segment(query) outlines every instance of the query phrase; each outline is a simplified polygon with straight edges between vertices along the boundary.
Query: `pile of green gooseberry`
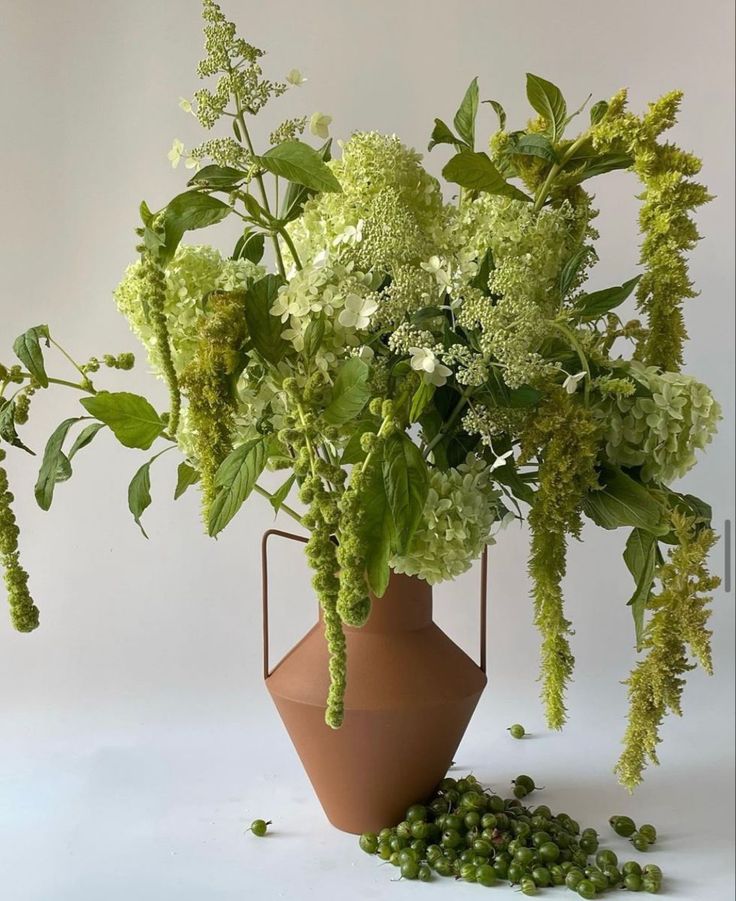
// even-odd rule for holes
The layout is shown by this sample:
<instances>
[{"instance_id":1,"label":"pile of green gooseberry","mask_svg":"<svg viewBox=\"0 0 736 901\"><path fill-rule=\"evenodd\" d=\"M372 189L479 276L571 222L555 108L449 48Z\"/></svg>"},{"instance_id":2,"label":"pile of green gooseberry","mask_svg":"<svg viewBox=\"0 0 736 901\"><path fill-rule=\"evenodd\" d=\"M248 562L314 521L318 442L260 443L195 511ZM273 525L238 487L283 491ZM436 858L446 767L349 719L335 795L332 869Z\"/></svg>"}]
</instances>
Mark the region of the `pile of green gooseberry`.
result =
<instances>
[{"instance_id":1,"label":"pile of green gooseberry","mask_svg":"<svg viewBox=\"0 0 736 901\"><path fill-rule=\"evenodd\" d=\"M629 838L633 846L639 851L643 852L647 850L651 844L655 843L657 839L657 833L655 827L650 824L645 824L638 828L632 819L626 816L617 815L610 818L609 822L612 828L619 836Z\"/></svg>"},{"instance_id":2,"label":"pile of green gooseberry","mask_svg":"<svg viewBox=\"0 0 736 901\"><path fill-rule=\"evenodd\" d=\"M547 805L525 808L519 800L537 789L531 777L520 776L513 780L517 797L506 800L483 787L473 775L458 779L445 778L430 801L409 806L404 820L394 827L386 827L378 833L363 833L358 841L362 849L397 867L403 879L429 881L436 875L491 886L503 880L518 886L524 895L532 896L548 886L566 886L584 899L591 899L610 889L619 888L635 892L659 893L663 875L659 867L630 861L620 864L613 850L599 850L598 835L594 829L584 829L566 813L553 814ZM610 818L612 823L627 818Z\"/></svg>"}]
</instances>

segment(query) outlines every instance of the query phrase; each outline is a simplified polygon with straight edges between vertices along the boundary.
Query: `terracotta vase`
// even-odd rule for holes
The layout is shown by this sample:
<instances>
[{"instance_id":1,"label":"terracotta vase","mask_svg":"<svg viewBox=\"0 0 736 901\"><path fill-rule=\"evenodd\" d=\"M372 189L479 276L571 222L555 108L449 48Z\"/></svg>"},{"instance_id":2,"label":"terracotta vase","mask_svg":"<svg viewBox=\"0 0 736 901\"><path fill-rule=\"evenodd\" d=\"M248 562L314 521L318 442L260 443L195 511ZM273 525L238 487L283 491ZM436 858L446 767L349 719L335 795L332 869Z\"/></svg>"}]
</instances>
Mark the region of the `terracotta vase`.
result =
<instances>
[{"instance_id":1,"label":"terracotta vase","mask_svg":"<svg viewBox=\"0 0 736 901\"><path fill-rule=\"evenodd\" d=\"M485 686L485 556L483 560L481 670L432 620L432 587L418 578L392 573L385 596L373 599L370 617L362 628L346 627L347 655L347 684L343 727L333 731L324 721L328 682L328 655L321 622L317 623L271 672L268 665L268 615L266 543L270 534L306 540L274 529L264 535L264 673L266 685L327 816L336 828L355 834L400 822L409 804L427 798L446 773Z\"/></svg>"}]
</instances>

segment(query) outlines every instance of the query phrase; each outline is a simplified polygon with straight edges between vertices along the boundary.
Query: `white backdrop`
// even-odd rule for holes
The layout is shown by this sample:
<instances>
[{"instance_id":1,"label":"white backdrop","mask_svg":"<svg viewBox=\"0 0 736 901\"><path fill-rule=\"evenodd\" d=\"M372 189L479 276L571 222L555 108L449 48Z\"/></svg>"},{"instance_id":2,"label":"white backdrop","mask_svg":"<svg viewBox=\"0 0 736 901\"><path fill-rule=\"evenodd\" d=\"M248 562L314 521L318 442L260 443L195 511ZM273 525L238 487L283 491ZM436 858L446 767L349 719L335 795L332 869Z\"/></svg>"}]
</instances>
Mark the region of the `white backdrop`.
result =
<instances>
[{"instance_id":1,"label":"white backdrop","mask_svg":"<svg viewBox=\"0 0 736 901\"><path fill-rule=\"evenodd\" d=\"M44 515L31 496L38 460L14 454L9 464L22 529L23 556L42 615L42 628L27 637L0 623L0 880L8 901L84 901L88 898L195 899L275 898L312 898L353 885L364 898L415 890L354 853L352 840L329 831L260 682L258 536L273 521L269 506L256 497L217 543L202 536L195 490L173 505L174 463L165 456L153 471L154 506L146 513L147 543L126 511L126 483L143 459L102 434L79 458L72 482L59 486L52 511ZM591 91L595 101L628 84L634 110L675 86L687 92L675 140L704 157L703 179L719 197L698 215L705 240L693 255L692 272L703 295L689 304L687 370L712 385L724 408L723 428L705 460L680 486L713 502L715 527L733 515L733 10L731 1L621 0L616 4L413 0L271 0L267 4L232 0L224 6L250 40L268 50L265 70L276 79L297 66L310 80L283 99L273 117L321 110L332 115L336 138L364 128L396 133L423 150L435 116L450 118L470 78L479 74L482 96L502 100L512 122L525 122L524 72L532 71L559 83L573 108ZM200 126L178 108L179 97L193 95L201 43L198 0L0 0L0 107L3 119L0 249L3 361L16 334L43 321L78 358L137 348L110 295L132 254L138 201L158 207L182 188L183 172L173 173L165 157L174 136L195 144ZM566 586L578 666L570 695L571 727L559 737L545 734L535 684L537 656L525 571L527 535L514 527L491 553L490 685L457 760L500 787L520 770L549 785L548 801L601 826L613 812L631 812L658 823L664 834L660 863L676 877L670 884L678 898L726 899L733 886L731 797L733 793L733 594L717 593L714 606L716 676L693 673L685 695L685 720L666 723L662 762L631 801L610 774L624 726L625 688L620 684L634 661L629 577L620 558L624 536L587 529L584 544L572 548ZM601 259L590 288L619 283L636 272L636 183L623 173L597 181ZM275 549L275 654L286 649L310 624L314 609L300 548ZM477 572L437 590L439 621L466 647L476 648ZM79 411L72 393L38 398L27 440L37 451L58 421ZM111 385L141 391L164 406L165 393L147 372L143 357L134 375L111 376ZM240 826L257 814L277 819L283 840L255 846ZM513 744L503 729L522 721L540 739ZM445 158L439 148L426 163L436 173ZM713 568L723 572L724 543L714 551Z\"/></svg>"}]
</instances>

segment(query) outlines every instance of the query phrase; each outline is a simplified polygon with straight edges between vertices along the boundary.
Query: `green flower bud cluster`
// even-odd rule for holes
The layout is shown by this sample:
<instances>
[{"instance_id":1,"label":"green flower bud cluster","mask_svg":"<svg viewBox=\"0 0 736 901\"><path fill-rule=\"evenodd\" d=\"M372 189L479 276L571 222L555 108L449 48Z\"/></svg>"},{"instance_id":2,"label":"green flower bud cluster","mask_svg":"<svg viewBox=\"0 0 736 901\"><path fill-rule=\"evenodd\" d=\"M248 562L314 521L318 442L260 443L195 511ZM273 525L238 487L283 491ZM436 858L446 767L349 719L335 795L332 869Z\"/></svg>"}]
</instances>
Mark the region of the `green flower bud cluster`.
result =
<instances>
[{"instance_id":1,"label":"green flower bud cluster","mask_svg":"<svg viewBox=\"0 0 736 901\"><path fill-rule=\"evenodd\" d=\"M79 368L85 373L91 373L98 372L103 364L107 368L129 371L135 366L135 358L134 353L122 353L116 356L109 354L105 354L101 360L93 356Z\"/></svg>"},{"instance_id":2,"label":"green flower bud cluster","mask_svg":"<svg viewBox=\"0 0 736 901\"><path fill-rule=\"evenodd\" d=\"M607 457L613 462L626 467L641 467L642 479L667 483L684 475L696 462L696 451L705 448L712 439L721 416L721 407L706 386L689 376L671 372L662 372L635 361L626 367L627 374L645 391L615 396L597 412L603 423Z\"/></svg>"},{"instance_id":3,"label":"green flower bud cluster","mask_svg":"<svg viewBox=\"0 0 736 901\"><path fill-rule=\"evenodd\" d=\"M0 465L0 561L4 571L4 579L7 590L12 623L19 632L32 632L39 624L39 612L29 592L28 585L28 575L20 563L18 545L19 530L12 508L13 496L9 489L7 474L5 468ZM6 453L0 448L0 464L5 461Z\"/></svg>"},{"instance_id":4,"label":"green flower bud cluster","mask_svg":"<svg viewBox=\"0 0 736 901\"><path fill-rule=\"evenodd\" d=\"M181 399L176 371L173 359L165 309L166 289L165 271L159 260L158 251L150 249L147 245L142 244L137 248L141 255L141 284L145 309L152 326L162 370L168 387L170 404L168 428L171 435L175 436L178 428L181 406ZM163 243L163 216L159 215L148 226L160 234Z\"/></svg>"},{"instance_id":5,"label":"green flower bud cluster","mask_svg":"<svg viewBox=\"0 0 736 901\"><path fill-rule=\"evenodd\" d=\"M566 571L566 535L578 536L581 529L580 510L585 493L597 486L596 466L600 441L599 427L590 410L564 391L558 390L550 395L537 409L522 437L522 450L519 463L525 463L535 455L539 462L539 486L528 518L532 535L529 571L532 578L535 609L535 622L542 636L541 667L542 694L550 728L561 729L566 720L565 690L574 668L574 657L570 648L571 623L565 618L561 584Z\"/></svg>"},{"instance_id":6,"label":"green flower bud cluster","mask_svg":"<svg viewBox=\"0 0 736 901\"><path fill-rule=\"evenodd\" d=\"M9 367L0 364L0 381L8 383L22 384L24 380L23 371L21 366L16 364Z\"/></svg>"},{"instance_id":7,"label":"green flower bud cluster","mask_svg":"<svg viewBox=\"0 0 736 901\"><path fill-rule=\"evenodd\" d=\"M30 409L31 399L36 390L32 385L17 396L15 400L14 416L14 420L17 425L24 425L28 422Z\"/></svg>"}]
</instances>

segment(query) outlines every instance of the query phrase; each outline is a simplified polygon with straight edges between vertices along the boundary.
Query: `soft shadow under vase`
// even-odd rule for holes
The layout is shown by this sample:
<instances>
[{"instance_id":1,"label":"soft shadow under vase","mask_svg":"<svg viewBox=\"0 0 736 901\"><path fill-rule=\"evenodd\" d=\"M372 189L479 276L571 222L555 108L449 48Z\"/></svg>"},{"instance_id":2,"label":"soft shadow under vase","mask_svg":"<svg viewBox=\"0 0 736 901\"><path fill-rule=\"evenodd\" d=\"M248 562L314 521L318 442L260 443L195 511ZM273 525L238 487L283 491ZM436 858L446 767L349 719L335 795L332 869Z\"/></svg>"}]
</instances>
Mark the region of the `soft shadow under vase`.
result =
<instances>
[{"instance_id":1,"label":"soft shadow under vase","mask_svg":"<svg viewBox=\"0 0 736 901\"><path fill-rule=\"evenodd\" d=\"M400 822L409 804L428 797L447 771L486 684L486 675L432 620L432 588L420 579L392 573L386 595L373 601L371 614L362 629L346 627L348 665L344 725L333 731L324 721L328 681L328 655L321 622L315 625L266 678L266 684L329 821L340 830L357 834Z\"/></svg>"}]
</instances>

